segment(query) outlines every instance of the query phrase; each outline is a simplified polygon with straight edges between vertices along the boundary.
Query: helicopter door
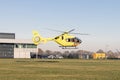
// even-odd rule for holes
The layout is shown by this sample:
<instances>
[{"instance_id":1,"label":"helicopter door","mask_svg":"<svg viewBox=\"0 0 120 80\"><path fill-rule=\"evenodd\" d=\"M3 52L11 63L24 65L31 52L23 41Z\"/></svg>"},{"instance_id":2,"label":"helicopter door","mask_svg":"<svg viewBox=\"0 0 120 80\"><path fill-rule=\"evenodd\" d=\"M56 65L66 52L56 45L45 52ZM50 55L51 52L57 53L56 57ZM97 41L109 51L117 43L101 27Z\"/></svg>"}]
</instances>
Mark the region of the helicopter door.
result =
<instances>
[{"instance_id":1,"label":"helicopter door","mask_svg":"<svg viewBox=\"0 0 120 80\"><path fill-rule=\"evenodd\" d=\"M61 36L62 40L64 39L63 35L62 38Z\"/></svg>"}]
</instances>

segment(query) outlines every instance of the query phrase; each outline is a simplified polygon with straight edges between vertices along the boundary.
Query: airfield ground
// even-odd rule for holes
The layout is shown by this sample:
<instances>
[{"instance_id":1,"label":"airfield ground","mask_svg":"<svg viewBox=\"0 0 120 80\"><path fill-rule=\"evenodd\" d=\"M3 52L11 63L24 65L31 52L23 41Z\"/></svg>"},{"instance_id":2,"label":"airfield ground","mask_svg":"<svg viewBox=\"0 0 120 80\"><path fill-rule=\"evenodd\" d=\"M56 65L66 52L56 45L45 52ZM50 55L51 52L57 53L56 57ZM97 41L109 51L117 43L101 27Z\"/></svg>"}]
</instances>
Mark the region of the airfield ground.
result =
<instances>
[{"instance_id":1,"label":"airfield ground","mask_svg":"<svg viewBox=\"0 0 120 80\"><path fill-rule=\"evenodd\" d=\"M88 60L70 59L36 59L0 59L0 80L120 80L120 60Z\"/></svg>"}]
</instances>

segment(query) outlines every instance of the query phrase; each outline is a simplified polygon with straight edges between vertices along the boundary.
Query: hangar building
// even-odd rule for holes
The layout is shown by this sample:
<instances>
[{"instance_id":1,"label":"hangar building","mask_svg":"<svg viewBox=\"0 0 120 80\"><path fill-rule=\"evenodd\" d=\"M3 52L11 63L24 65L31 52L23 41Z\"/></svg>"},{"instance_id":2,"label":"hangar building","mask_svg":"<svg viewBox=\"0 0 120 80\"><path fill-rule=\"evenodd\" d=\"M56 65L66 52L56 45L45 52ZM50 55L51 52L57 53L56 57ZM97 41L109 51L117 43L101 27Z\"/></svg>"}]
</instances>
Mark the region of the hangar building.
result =
<instances>
[{"instance_id":1,"label":"hangar building","mask_svg":"<svg viewBox=\"0 0 120 80\"><path fill-rule=\"evenodd\" d=\"M0 33L0 58L30 58L30 53L36 53L37 51L37 46L33 44L32 40L28 39L15 39L15 33Z\"/></svg>"},{"instance_id":2,"label":"hangar building","mask_svg":"<svg viewBox=\"0 0 120 80\"><path fill-rule=\"evenodd\" d=\"M104 53L93 53L93 59L105 59L106 58L106 54Z\"/></svg>"}]
</instances>

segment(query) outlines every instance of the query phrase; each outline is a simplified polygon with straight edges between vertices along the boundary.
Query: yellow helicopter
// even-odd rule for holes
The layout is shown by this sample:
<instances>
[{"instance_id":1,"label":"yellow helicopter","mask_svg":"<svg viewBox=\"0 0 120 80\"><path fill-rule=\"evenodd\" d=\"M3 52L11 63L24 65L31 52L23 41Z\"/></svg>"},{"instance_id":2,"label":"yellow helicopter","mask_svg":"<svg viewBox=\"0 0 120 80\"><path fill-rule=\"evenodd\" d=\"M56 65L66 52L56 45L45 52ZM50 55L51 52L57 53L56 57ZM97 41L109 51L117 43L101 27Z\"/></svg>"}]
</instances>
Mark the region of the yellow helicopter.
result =
<instances>
[{"instance_id":1,"label":"yellow helicopter","mask_svg":"<svg viewBox=\"0 0 120 80\"><path fill-rule=\"evenodd\" d=\"M72 29L72 30L65 32L61 31L64 32L60 35L53 38L44 38L38 33L39 32L34 30L32 31L33 35L32 41L33 41L35 45L39 45L41 43L45 43L49 41L54 41L60 45L59 47L62 47L62 49L72 48L77 49L76 47L83 42L78 38L74 36L70 35L71 34L77 34L84 35L88 35L88 34L74 33L70 33L76 29Z\"/></svg>"}]
</instances>

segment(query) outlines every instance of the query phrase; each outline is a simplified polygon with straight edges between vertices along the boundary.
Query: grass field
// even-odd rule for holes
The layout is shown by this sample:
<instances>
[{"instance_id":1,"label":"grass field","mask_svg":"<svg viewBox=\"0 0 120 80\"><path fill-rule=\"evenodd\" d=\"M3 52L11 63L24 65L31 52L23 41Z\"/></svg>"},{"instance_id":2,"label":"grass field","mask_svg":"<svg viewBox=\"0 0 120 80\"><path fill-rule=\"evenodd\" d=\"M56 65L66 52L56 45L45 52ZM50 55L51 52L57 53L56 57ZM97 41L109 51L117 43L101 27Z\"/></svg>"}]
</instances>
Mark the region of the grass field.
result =
<instances>
[{"instance_id":1,"label":"grass field","mask_svg":"<svg viewBox=\"0 0 120 80\"><path fill-rule=\"evenodd\" d=\"M87 60L71 59L53 59L55 60L49 59L50 60L42 59L0 59L0 80L120 80L120 60Z\"/></svg>"}]
</instances>

